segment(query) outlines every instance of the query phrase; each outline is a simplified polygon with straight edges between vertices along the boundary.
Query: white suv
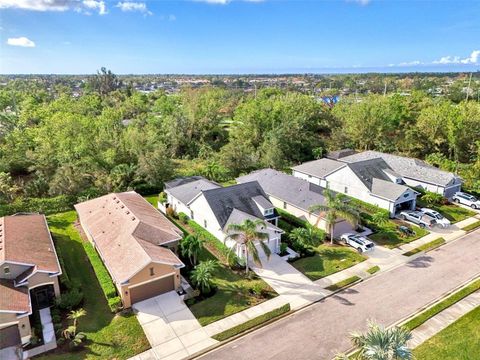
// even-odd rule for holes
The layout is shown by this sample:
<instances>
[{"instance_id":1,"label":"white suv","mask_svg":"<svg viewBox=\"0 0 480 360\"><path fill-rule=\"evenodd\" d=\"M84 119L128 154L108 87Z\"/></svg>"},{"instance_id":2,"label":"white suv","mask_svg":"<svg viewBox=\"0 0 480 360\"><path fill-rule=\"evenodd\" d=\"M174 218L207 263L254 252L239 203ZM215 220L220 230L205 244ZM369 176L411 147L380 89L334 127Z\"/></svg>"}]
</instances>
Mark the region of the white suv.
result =
<instances>
[{"instance_id":1,"label":"white suv","mask_svg":"<svg viewBox=\"0 0 480 360\"><path fill-rule=\"evenodd\" d=\"M421 208L420 211L426 215L430 216L436 220L436 224L445 228L451 225L451 222L441 214L438 212L434 210L427 208Z\"/></svg>"},{"instance_id":2,"label":"white suv","mask_svg":"<svg viewBox=\"0 0 480 360\"><path fill-rule=\"evenodd\" d=\"M373 250L373 249L375 245L373 242L362 236L350 233L346 233L341 236L341 241L346 244L354 248L360 253L371 250Z\"/></svg>"},{"instance_id":3,"label":"white suv","mask_svg":"<svg viewBox=\"0 0 480 360\"><path fill-rule=\"evenodd\" d=\"M466 193L460 192L456 192L452 199L456 202L464 205L472 207L474 209L480 209L480 200L479 200L474 196Z\"/></svg>"}]
</instances>

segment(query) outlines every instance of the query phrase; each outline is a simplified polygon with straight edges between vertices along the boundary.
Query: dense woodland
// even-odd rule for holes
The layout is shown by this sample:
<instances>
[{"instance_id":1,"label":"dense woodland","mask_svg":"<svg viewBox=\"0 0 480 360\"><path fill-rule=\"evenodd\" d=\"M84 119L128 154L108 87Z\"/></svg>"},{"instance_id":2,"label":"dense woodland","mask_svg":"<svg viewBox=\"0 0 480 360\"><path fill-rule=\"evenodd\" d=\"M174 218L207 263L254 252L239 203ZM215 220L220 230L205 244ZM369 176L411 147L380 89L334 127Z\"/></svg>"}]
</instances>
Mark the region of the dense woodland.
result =
<instances>
[{"instance_id":1,"label":"dense woodland","mask_svg":"<svg viewBox=\"0 0 480 360\"><path fill-rule=\"evenodd\" d=\"M83 88L81 96L72 96L72 89L60 84L47 87L44 83L25 79L12 80L0 87L0 203L9 203L28 198L39 198L68 195L76 199L94 196L107 192L134 189L144 193L158 192L166 180L178 175L202 174L216 181L229 181L239 174L263 167L282 169L301 162L322 157L326 151L348 147L360 150L371 149L425 159L431 164L460 174L465 180L465 188L480 193L480 104L474 95L468 100L453 101L446 97L433 97L422 91L412 91L407 97L400 93L351 95L342 97L340 102L331 108L309 94L287 89L263 88L254 93L218 86L211 86L194 89L185 86L178 94L166 94L162 89L145 95L122 85L115 75L105 72L90 78Z\"/></svg>"}]
</instances>

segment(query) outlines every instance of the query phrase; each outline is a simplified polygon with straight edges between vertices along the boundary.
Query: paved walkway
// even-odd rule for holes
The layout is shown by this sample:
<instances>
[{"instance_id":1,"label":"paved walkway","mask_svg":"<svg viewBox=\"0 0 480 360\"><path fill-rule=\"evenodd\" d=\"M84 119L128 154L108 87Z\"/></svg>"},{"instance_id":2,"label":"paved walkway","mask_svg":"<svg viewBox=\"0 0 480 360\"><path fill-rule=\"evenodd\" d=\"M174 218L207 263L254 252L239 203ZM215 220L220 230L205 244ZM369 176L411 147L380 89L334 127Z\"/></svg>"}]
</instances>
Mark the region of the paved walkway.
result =
<instances>
[{"instance_id":1,"label":"paved walkway","mask_svg":"<svg viewBox=\"0 0 480 360\"><path fill-rule=\"evenodd\" d=\"M42 326L42 335L44 340L44 344L23 352L23 359L28 359L32 357L54 349L57 347L56 338L52 320L50 308L47 307L39 310L40 319Z\"/></svg>"},{"instance_id":2,"label":"paved walkway","mask_svg":"<svg viewBox=\"0 0 480 360\"><path fill-rule=\"evenodd\" d=\"M477 291L463 299L436 315L417 328L412 331L413 338L410 341L408 345L412 348L416 347L453 323L461 317L474 309L480 305L480 291Z\"/></svg>"},{"instance_id":3,"label":"paved walkway","mask_svg":"<svg viewBox=\"0 0 480 360\"><path fill-rule=\"evenodd\" d=\"M290 303L292 310L297 310L318 300L331 293L313 282L287 262L277 255L273 253L269 259L263 258L261 267L253 263L250 264L250 268L262 278L266 282L279 294L281 298Z\"/></svg>"},{"instance_id":4,"label":"paved walkway","mask_svg":"<svg viewBox=\"0 0 480 360\"><path fill-rule=\"evenodd\" d=\"M132 358L136 360L144 360L148 359L157 360L167 360L182 359L208 347L214 345L218 341L211 339L207 333L174 290L165 294L139 302L132 306L152 348L147 351Z\"/></svg>"}]
</instances>

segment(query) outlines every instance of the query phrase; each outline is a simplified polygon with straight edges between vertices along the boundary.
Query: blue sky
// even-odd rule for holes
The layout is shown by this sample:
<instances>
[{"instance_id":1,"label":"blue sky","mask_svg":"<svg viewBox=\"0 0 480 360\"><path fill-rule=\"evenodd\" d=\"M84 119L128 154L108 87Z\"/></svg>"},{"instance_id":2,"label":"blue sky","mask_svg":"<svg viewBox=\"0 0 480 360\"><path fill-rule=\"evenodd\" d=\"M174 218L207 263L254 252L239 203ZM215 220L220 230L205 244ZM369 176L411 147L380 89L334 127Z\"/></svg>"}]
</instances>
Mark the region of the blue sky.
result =
<instances>
[{"instance_id":1,"label":"blue sky","mask_svg":"<svg viewBox=\"0 0 480 360\"><path fill-rule=\"evenodd\" d=\"M272 73L299 72L415 71L480 70L480 1L436 1L350 0L324 1L278 0L250 1L220 0L174 1L28 0L0 0L0 73L92 73L103 65L118 73Z\"/></svg>"}]
</instances>

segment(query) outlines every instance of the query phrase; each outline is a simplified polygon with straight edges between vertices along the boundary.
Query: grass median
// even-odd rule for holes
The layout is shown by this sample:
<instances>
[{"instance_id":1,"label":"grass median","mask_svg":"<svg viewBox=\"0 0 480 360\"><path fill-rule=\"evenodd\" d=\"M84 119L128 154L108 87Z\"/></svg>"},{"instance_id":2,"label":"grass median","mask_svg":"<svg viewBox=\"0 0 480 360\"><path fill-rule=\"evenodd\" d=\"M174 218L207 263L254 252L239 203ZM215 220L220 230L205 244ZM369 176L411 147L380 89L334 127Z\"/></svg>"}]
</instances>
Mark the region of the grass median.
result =
<instances>
[{"instance_id":1,"label":"grass median","mask_svg":"<svg viewBox=\"0 0 480 360\"><path fill-rule=\"evenodd\" d=\"M402 255L407 256L409 257L421 252L425 252L433 250L437 248L446 243L445 239L441 237L439 238L434 240L411 250L402 254Z\"/></svg>"},{"instance_id":2,"label":"grass median","mask_svg":"<svg viewBox=\"0 0 480 360\"><path fill-rule=\"evenodd\" d=\"M361 278L355 275L339 282L326 287L326 289L332 291L336 291L341 289L358 281L362 279Z\"/></svg>"}]
</instances>

